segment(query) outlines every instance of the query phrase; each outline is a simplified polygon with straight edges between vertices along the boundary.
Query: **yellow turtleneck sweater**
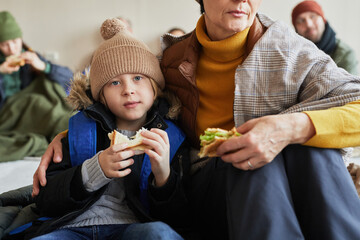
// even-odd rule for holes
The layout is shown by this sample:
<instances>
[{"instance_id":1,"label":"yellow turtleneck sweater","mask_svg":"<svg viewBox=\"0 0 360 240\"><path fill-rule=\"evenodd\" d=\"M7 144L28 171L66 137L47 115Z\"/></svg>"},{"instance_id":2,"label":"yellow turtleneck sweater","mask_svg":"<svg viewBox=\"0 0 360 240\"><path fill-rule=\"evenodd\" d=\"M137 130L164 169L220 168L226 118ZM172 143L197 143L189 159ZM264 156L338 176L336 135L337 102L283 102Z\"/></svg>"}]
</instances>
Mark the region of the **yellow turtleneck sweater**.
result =
<instances>
[{"instance_id":1,"label":"yellow turtleneck sweater","mask_svg":"<svg viewBox=\"0 0 360 240\"><path fill-rule=\"evenodd\" d=\"M205 24L203 16L199 20L196 27L196 34L199 41L203 48L199 59L196 78L196 82L199 90L200 102L197 114L197 135L201 135L207 127L218 127L226 129L230 129L234 126L233 111L234 92L235 88L234 78L236 67L244 61L245 46L249 29L247 29L224 40L218 41L211 41L205 32ZM305 145L317 147L330 148L340 148L360 145L360 99L341 107L332 108L327 110L311 111L305 112L311 120L315 128L316 133Z\"/></svg>"},{"instance_id":2,"label":"yellow turtleneck sweater","mask_svg":"<svg viewBox=\"0 0 360 240\"><path fill-rule=\"evenodd\" d=\"M198 63L196 77L196 83L199 90L199 107L197 113L197 135L202 134L205 129L209 127L219 127L225 129L230 129L234 126L233 111L234 94L235 86L234 78L236 67L243 62L244 58L246 41L249 29L236 34L231 37L221 41L211 41L205 32L204 20L200 19L196 28L196 33L199 41L203 48Z\"/></svg>"}]
</instances>

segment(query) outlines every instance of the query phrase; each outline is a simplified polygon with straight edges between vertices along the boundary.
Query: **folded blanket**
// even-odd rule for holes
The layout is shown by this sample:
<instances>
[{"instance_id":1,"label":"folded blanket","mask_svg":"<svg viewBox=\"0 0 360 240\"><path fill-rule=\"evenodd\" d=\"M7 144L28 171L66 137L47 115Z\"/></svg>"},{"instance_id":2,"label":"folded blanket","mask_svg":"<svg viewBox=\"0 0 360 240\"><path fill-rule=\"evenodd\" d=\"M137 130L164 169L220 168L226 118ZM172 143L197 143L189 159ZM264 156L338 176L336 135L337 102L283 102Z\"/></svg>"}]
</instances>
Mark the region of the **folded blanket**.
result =
<instances>
[{"instance_id":1,"label":"folded blanket","mask_svg":"<svg viewBox=\"0 0 360 240\"><path fill-rule=\"evenodd\" d=\"M23 159L26 156L41 156L46 149L49 143L56 134L68 128L68 120L73 113L70 107L65 101L66 94L63 88L58 84L42 77L33 81L28 87L7 99L0 112L0 162Z\"/></svg>"}]
</instances>

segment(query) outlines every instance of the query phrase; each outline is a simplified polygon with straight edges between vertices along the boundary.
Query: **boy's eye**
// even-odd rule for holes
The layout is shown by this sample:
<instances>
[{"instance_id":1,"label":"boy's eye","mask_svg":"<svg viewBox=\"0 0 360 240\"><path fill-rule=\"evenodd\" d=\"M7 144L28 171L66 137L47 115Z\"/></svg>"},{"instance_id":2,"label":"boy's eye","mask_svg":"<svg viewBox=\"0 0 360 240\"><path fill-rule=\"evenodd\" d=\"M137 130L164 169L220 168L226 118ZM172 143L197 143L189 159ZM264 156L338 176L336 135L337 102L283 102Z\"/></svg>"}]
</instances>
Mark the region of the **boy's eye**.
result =
<instances>
[{"instance_id":1,"label":"boy's eye","mask_svg":"<svg viewBox=\"0 0 360 240\"><path fill-rule=\"evenodd\" d=\"M135 81L139 81L143 78L140 76L135 76L134 79Z\"/></svg>"},{"instance_id":2,"label":"boy's eye","mask_svg":"<svg viewBox=\"0 0 360 240\"><path fill-rule=\"evenodd\" d=\"M111 84L115 86L120 84L120 82L118 81L113 81Z\"/></svg>"}]
</instances>

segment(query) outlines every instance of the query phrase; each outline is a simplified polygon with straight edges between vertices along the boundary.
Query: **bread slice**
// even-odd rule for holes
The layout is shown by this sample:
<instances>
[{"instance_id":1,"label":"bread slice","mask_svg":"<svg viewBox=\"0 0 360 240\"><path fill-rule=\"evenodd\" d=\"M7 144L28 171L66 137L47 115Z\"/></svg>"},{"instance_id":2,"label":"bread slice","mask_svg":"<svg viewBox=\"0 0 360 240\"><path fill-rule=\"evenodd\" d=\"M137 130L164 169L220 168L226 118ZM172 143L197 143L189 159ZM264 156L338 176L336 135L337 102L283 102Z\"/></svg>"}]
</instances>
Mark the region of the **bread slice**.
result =
<instances>
[{"instance_id":1,"label":"bread slice","mask_svg":"<svg viewBox=\"0 0 360 240\"><path fill-rule=\"evenodd\" d=\"M113 145L123 143L127 143L128 145L129 146L125 149L130 149L135 151L135 154L140 154L144 153L144 150L147 149L151 149L149 146L145 145L142 143L143 139L141 132L145 130L145 128L141 128L141 129L137 131L135 135L130 138L129 138L125 135L122 134L116 130L114 130L110 133L108 133L108 136L111 141L111 145Z\"/></svg>"},{"instance_id":2,"label":"bread slice","mask_svg":"<svg viewBox=\"0 0 360 240\"><path fill-rule=\"evenodd\" d=\"M20 57L19 55L11 55L6 58L6 61L10 61L9 66L13 67L20 66L24 66L25 64L25 60Z\"/></svg>"}]
</instances>

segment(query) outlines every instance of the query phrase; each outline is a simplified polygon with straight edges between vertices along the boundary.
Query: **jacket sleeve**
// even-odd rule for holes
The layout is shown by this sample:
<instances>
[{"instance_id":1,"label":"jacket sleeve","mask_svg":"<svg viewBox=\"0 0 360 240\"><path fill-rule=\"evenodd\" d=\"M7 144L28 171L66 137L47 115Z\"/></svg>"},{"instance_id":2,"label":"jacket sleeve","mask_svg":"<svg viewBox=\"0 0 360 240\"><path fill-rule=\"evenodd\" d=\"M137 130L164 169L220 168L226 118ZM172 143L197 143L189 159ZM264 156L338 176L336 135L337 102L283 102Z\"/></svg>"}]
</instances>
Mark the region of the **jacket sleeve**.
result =
<instances>
[{"instance_id":1,"label":"jacket sleeve","mask_svg":"<svg viewBox=\"0 0 360 240\"><path fill-rule=\"evenodd\" d=\"M190 185L189 180L190 159L188 143L184 142L175 155L171 165L171 170L169 178L166 184L160 188L153 185L154 177L153 173L150 175L148 184L149 208L151 216L167 223L176 229L188 227L189 220L189 206L187 193Z\"/></svg>"},{"instance_id":2,"label":"jacket sleeve","mask_svg":"<svg viewBox=\"0 0 360 240\"><path fill-rule=\"evenodd\" d=\"M304 145L326 148L342 148L360 145L359 135L360 136L359 130L360 125L358 120L360 116L359 112L360 108L360 80L359 76L352 75L343 69L338 67L331 57L318 49L310 42L296 36L295 41L289 41L290 45L290 49L295 49L291 56L284 58L284 60L292 70L290 77L282 77L285 81L285 86L291 87L294 79L299 84L297 91L291 90L291 92L296 93L296 102L288 102L289 107L281 113L301 112L305 112L311 120L316 130L316 135L308 141Z\"/></svg>"},{"instance_id":3,"label":"jacket sleeve","mask_svg":"<svg viewBox=\"0 0 360 240\"><path fill-rule=\"evenodd\" d=\"M40 192L36 200L36 205L40 212L40 215L51 217L60 216L84 206L96 192L91 193L86 191L82 182L81 165L72 167L70 160L67 138L62 139L63 151L63 160L59 163L51 163L47 171L47 183L45 187L41 187Z\"/></svg>"},{"instance_id":4,"label":"jacket sleeve","mask_svg":"<svg viewBox=\"0 0 360 240\"><path fill-rule=\"evenodd\" d=\"M67 93L70 86L70 82L73 76L73 72L67 67L54 64L47 60L42 56L38 54L39 58L47 64L51 65L50 66L50 72L46 73L45 74L49 80L59 83L66 91Z\"/></svg>"},{"instance_id":5,"label":"jacket sleeve","mask_svg":"<svg viewBox=\"0 0 360 240\"><path fill-rule=\"evenodd\" d=\"M360 143L360 99L340 107L336 107L325 110L311 111L305 112L311 120L316 130L316 134L303 145L325 148L340 148L358 146ZM331 119L331 121L327 120Z\"/></svg>"}]
</instances>

